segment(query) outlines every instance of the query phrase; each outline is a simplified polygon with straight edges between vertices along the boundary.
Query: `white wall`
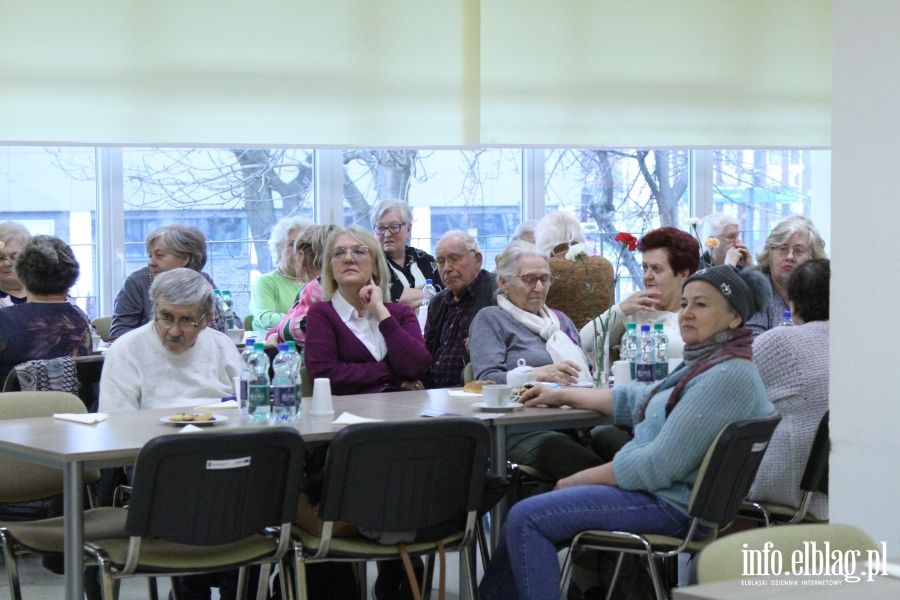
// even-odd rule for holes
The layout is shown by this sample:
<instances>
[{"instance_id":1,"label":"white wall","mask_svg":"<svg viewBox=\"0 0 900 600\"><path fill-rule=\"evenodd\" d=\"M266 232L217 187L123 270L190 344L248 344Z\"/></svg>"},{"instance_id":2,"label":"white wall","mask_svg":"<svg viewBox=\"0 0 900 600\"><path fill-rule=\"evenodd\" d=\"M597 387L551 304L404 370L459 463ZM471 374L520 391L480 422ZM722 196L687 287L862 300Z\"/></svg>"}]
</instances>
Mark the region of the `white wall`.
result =
<instances>
[{"instance_id":1,"label":"white wall","mask_svg":"<svg viewBox=\"0 0 900 600\"><path fill-rule=\"evenodd\" d=\"M889 557L900 553L900 476L897 471L900 453L900 353L896 307L900 293L897 238L900 221L900 199L896 182L900 157L900 34L900 2L879 0L835 0L833 19L832 219L833 273L831 288L831 434L833 446L830 467L831 522L848 523L861 527L877 541L887 541Z\"/></svg>"}]
</instances>

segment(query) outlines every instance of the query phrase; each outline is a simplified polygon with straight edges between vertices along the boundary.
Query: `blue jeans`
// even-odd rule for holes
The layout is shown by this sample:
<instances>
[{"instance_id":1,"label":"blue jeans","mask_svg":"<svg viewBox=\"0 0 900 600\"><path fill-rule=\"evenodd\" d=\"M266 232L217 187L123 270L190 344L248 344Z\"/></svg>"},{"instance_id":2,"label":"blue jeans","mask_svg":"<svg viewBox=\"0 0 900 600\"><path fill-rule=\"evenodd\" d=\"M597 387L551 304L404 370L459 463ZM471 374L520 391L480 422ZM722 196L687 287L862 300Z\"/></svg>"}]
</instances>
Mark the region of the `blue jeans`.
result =
<instances>
[{"instance_id":1,"label":"blue jeans","mask_svg":"<svg viewBox=\"0 0 900 600\"><path fill-rule=\"evenodd\" d=\"M479 599L484 600L549 600L559 598L560 571L555 544L569 540L582 531L591 529L628 531L633 533L677 536L686 534L692 519L660 498L645 492L627 491L615 486L595 485L583 485L532 497L514 505L502 530L499 545L479 586ZM708 535L709 527L699 527L698 537Z\"/></svg>"}]
</instances>

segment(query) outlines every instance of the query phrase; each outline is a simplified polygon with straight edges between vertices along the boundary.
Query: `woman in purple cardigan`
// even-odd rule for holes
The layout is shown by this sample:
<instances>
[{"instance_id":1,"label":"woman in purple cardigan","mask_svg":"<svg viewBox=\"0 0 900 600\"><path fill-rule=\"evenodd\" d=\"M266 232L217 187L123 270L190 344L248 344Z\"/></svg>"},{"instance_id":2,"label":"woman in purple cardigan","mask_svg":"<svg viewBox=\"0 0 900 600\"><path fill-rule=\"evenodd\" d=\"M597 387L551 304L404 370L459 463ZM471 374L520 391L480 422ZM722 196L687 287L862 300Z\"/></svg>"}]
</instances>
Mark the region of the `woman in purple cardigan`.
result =
<instances>
[{"instance_id":1,"label":"woman in purple cardigan","mask_svg":"<svg viewBox=\"0 0 900 600\"><path fill-rule=\"evenodd\" d=\"M416 314L406 304L390 303L388 290L390 272L378 242L370 232L356 225L332 231L325 245L322 277L323 301L313 305L307 314L306 365L313 378L326 377L330 379L332 392L338 395L373 393L384 391L424 389L420 381L431 368L431 357L426 348Z\"/></svg>"}]
</instances>

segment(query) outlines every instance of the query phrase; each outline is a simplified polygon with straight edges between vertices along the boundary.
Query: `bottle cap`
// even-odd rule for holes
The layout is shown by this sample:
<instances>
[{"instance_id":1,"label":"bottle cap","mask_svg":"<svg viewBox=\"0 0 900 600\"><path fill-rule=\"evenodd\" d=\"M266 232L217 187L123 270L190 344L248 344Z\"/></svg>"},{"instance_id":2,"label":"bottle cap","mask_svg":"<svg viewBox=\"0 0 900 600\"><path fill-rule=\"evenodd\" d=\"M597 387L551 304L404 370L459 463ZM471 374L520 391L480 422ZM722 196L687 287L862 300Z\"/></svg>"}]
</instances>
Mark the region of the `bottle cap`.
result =
<instances>
[{"instance_id":1,"label":"bottle cap","mask_svg":"<svg viewBox=\"0 0 900 600\"><path fill-rule=\"evenodd\" d=\"M265 346L264 342L255 342L253 347L255 351L263 351Z\"/></svg>"},{"instance_id":2,"label":"bottle cap","mask_svg":"<svg viewBox=\"0 0 900 600\"><path fill-rule=\"evenodd\" d=\"M791 318L791 312L789 311L783 311L782 316L782 317L786 319Z\"/></svg>"},{"instance_id":3,"label":"bottle cap","mask_svg":"<svg viewBox=\"0 0 900 600\"><path fill-rule=\"evenodd\" d=\"M214 292L215 294L219 294L220 292L221 291L217 288L214 288Z\"/></svg>"},{"instance_id":4,"label":"bottle cap","mask_svg":"<svg viewBox=\"0 0 900 600\"><path fill-rule=\"evenodd\" d=\"M296 352L296 343L293 341L289 341L287 342L288 350L291 352Z\"/></svg>"},{"instance_id":5,"label":"bottle cap","mask_svg":"<svg viewBox=\"0 0 900 600\"><path fill-rule=\"evenodd\" d=\"M631 323L627 323L626 328L627 326L627 330L636 330L637 324L633 322L629 322Z\"/></svg>"},{"instance_id":6,"label":"bottle cap","mask_svg":"<svg viewBox=\"0 0 900 600\"><path fill-rule=\"evenodd\" d=\"M223 290L222 293L224 295L229 295L230 297L230 291L228 290Z\"/></svg>"},{"instance_id":7,"label":"bottle cap","mask_svg":"<svg viewBox=\"0 0 900 600\"><path fill-rule=\"evenodd\" d=\"M642 324L641 327L641 331L644 332L649 332L650 330L650 325L648 324Z\"/></svg>"},{"instance_id":8,"label":"bottle cap","mask_svg":"<svg viewBox=\"0 0 900 600\"><path fill-rule=\"evenodd\" d=\"M427 284L425 285L432 285L432 283L433 283L431 279L426 279L425 283Z\"/></svg>"},{"instance_id":9,"label":"bottle cap","mask_svg":"<svg viewBox=\"0 0 900 600\"><path fill-rule=\"evenodd\" d=\"M655 331L663 331L664 325L661 323L655 323L653 327Z\"/></svg>"},{"instance_id":10,"label":"bottle cap","mask_svg":"<svg viewBox=\"0 0 900 600\"><path fill-rule=\"evenodd\" d=\"M289 346L285 343L279 343L278 348L279 352L286 352L289 350Z\"/></svg>"},{"instance_id":11,"label":"bottle cap","mask_svg":"<svg viewBox=\"0 0 900 600\"><path fill-rule=\"evenodd\" d=\"M245 341L245 347L254 347L255 343L255 338L247 338Z\"/></svg>"}]
</instances>

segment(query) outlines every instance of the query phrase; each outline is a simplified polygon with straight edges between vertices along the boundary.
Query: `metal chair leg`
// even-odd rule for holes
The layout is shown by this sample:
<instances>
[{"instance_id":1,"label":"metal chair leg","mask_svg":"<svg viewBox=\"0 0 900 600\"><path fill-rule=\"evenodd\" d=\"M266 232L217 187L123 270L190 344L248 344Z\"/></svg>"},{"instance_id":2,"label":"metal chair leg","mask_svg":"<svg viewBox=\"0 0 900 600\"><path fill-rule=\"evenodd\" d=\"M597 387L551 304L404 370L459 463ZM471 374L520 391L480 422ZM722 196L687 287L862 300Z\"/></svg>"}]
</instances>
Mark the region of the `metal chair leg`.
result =
<instances>
[{"instance_id":1,"label":"metal chair leg","mask_svg":"<svg viewBox=\"0 0 900 600\"><path fill-rule=\"evenodd\" d=\"M266 600L267 596L268 596L269 580L272 569L272 563L265 563L260 566L260 570L256 595L256 600Z\"/></svg>"},{"instance_id":2,"label":"metal chair leg","mask_svg":"<svg viewBox=\"0 0 900 600\"><path fill-rule=\"evenodd\" d=\"M17 556L16 558L14 543L7 531L0 529L0 543L2 543L4 560L9 581L11 600L22 600L20 584L18 572Z\"/></svg>"},{"instance_id":3,"label":"metal chair leg","mask_svg":"<svg viewBox=\"0 0 900 600\"><path fill-rule=\"evenodd\" d=\"M155 577L148 577L147 580L149 591L149 596L151 600L159 600L157 584L157 581Z\"/></svg>"},{"instance_id":4,"label":"metal chair leg","mask_svg":"<svg viewBox=\"0 0 900 600\"><path fill-rule=\"evenodd\" d=\"M421 592L422 600L430 600L433 582L433 577L435 566L435 554L430 554L423 557L425 565L424 566L423 577L420 588L421 588Z\"/></svg>"},{"instance_id":5,"label":"metal chair leg","mask_svg":"<svg viewBox=\"0 0 900 600\"><path fill-rule=\"evenodd\" d=\"M614 589L618 579L625 554L624 552L620 552L617 558L616 566L615 566L612 578L610 582L608 591L606 596L606 600L611 600Z\"/></svg>"},{"instance_id":6,"label":"metal chair leg","mask_svg":"<svg viewBox=\"0 0 900 600\"><path fill-rule=\"evenodd\" d=\"M667 600L667 596L662 585L660 578L660 574L652 554L649 557L649 566L651 577L653 581L654 588L657 600Z\"/></svg>"},{"instance_id":7,"label":"metal chair leg","mask_svg":"<svg viewBox=\"0 0 900 600\"><path fill-rule=\"evenodd\" d=\"M476 521L476 526L475 530L477 538L477 543L480 551L483 568L486 570L490 562L490 552L486 537L484 521L484 517ZM485 517L486 517L490 514L486 512Z\"/></svg>"},{"instance_id":8,"label":"metal chair leg","mask_svg":"<svg viewBox=\"0 0 900 600\"><path fill-rule=\"evenodd\" d=\"M470 548L460 548L459 554L461 563L464 565L464 581L460 581L460 591L461 593L464 585L468 593L468 598L473 599L477 598L474 582L473 571L473 566L471 563L470 552L469 554Z\"/></svg>"}]
</instances>

